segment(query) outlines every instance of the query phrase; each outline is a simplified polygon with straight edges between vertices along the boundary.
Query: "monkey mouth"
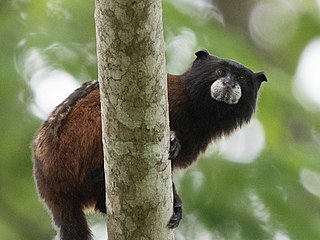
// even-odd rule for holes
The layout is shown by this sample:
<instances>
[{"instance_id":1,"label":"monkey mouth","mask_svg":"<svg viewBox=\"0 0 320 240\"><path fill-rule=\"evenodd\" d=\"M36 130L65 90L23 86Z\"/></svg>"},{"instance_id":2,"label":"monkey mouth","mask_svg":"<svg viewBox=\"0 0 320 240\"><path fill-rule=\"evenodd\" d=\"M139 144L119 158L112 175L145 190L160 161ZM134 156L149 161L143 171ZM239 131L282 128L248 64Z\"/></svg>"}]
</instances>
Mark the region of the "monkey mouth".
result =
<instances>
[{"instance_id":1,"label":"monkey mouth","mask_svg":"<svg viewBox=\"0 0 320 240\"><path fill-rule=\"evenodd\" d=\"M233 93L227 90L227 91L224 92L212 93L212 98L218 101L220 101L224 102L228 104L234 104L238 103L239 99L236 98Z\"/></svg>"},{"instance_id":2,"label":"monkey mouth","mask_svg":"<svg viewBox=\"0 0 320 240\"><path fill-rule=\"evenodd\" d=\"M233 88L226 86L225 86L221 83L218 80L211 85L211 97L217 101L224 102L228 104L237 104L239 101L241 97L241 89L239 85Z\"/></svg>"}]
</instances>

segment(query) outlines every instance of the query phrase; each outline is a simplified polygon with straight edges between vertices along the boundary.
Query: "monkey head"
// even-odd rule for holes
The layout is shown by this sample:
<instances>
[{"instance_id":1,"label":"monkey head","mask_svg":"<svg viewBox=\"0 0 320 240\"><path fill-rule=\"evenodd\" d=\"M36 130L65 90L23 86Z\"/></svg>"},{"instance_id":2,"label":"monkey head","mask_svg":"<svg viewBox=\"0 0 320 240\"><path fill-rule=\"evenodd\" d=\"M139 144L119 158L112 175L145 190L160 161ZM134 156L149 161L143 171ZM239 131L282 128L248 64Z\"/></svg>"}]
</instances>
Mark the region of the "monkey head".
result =
<instances>
[{"instance_id":1,"label":"monkey head","mask_svg":"<svg viewBox=\"0 0 320 240\"><path fill-rule=\"evenodd\" d=\"M186 83L191 99L195 99L199 100L203 103L206 103L207 108L211 101L216 101L228 105L247 104L255 106L257 94L258 91L262 82L267 81L267 79L263 72L254 73L253 71L237 62L228 59L224 59L211 55L205 50L201 50L195 53L196 57L191 68L187 74L187 79Z\"/></svg>"}]
</instances>

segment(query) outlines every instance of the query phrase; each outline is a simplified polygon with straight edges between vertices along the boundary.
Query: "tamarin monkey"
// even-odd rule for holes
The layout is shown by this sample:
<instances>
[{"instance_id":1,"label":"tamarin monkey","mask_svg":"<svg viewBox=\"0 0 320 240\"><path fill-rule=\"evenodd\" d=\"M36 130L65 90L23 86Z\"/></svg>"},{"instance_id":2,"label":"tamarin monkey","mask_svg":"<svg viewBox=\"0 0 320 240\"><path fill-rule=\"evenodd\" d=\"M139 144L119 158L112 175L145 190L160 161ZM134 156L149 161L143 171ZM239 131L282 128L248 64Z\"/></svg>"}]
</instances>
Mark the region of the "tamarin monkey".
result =
<instances>
[{"instance_id":1,"label":"tamarin monkey","mask_svg":"<svg viewBox=\"0 0 320 240\"><path fill-rule=\"evenodd\" d=\"M92 238L83 210L87 207L92 206L101 213L106 213L101 124L99 86L98 81L91 81L84 84L70 95L65 101L58 105L35 135L32 146L34 169L34 176L39 196L45 203L52 215L52 219L59 231L61 240L88 240ZM201 152L205 150L210 142L231 133L236 129L249 121L255 110L258 91L262 82L268 81L263 72L254 73L246 67L232 60L224 59L211 55L205 50L201 50L195 53L196 57L191 67L181 75L167 75L171 137L170 158L173 169L185 168L193 163ZM173 228L177 227L182 217L182 203L173 184L174 204L174 212L167 226Z\"/></svg>"}]
</instances>

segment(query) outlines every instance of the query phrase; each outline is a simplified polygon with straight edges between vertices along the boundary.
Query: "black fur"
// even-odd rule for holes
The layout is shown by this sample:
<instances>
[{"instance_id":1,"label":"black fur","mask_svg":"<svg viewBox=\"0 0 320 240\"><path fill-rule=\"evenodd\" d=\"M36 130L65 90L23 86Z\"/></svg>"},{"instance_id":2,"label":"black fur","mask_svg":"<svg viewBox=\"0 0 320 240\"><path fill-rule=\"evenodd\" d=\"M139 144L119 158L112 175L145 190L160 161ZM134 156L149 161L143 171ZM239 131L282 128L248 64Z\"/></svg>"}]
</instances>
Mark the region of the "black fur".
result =
<instances>
[{"instance_id":1,"label":"black fur","mask_svg":"<svg viewBox=\"0 0 320 240\"><path fill-rule=\"evenodd\" d=\"M205 150L209 142L222 136L230 134L237 128L248 122L255 110L258 91L262 82L267 80L264 74L260 72L256 74L249 69L238 63L233 61L212 56L208 56L202 51L201 55L197 54L198 58L194 62L191 68L180 77L181 84L181 88L185 88L184 93L186 96L183 101L169 101L172 105L170 113L170 129L175 131L176 135L180 142L181 148L180 154L173 162L174 167L185 167L195 161L200 152ZM231 72L234 79L240 84L242 91L242 95L238 103L233 105L228 104L214 100L210 95L210 87L212 83L218 79L217 69L223 69L228 72ZM169 86L169 100L171 95L174 100L176 92L170 92L170 84ZM236 80L237 76L243 76L242 81Z\"/></svg>"}]
</instances>

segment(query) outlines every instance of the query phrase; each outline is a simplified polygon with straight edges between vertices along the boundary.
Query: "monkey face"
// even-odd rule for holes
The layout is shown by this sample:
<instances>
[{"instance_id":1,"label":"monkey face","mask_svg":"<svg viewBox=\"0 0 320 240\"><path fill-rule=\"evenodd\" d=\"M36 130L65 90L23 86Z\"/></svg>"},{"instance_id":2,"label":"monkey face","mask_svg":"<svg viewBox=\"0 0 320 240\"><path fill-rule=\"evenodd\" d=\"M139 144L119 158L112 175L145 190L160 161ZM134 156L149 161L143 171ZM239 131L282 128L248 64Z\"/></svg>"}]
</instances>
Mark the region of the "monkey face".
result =
<instances>
[{"instance_id":1,"label":"monkey face","mask_svg":"<svg viewBox=\"0 0 320 240\"><path fill-rule=\"evenodd\" d=\"M251 71L251 70L237 62L227 59L223 59L210 55L206 50L202 50L195 53L197 57L194 62L190 72L190 80L188 83L190 94L195 99L202 99L202 103L210 104L210 99L226 104L231 105L244 104L255 105L257 93L262 82L267 80L263 72L255 73Z\"/></svg>"}]
</instances>

